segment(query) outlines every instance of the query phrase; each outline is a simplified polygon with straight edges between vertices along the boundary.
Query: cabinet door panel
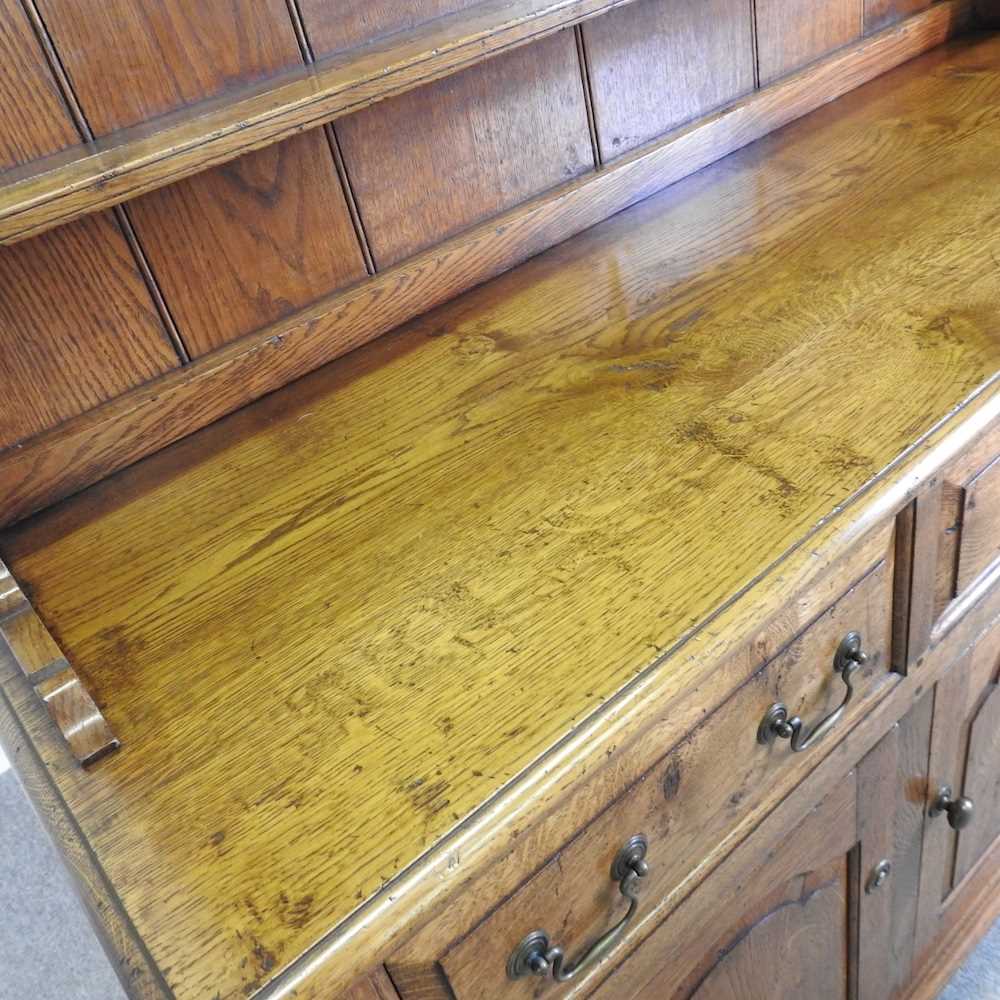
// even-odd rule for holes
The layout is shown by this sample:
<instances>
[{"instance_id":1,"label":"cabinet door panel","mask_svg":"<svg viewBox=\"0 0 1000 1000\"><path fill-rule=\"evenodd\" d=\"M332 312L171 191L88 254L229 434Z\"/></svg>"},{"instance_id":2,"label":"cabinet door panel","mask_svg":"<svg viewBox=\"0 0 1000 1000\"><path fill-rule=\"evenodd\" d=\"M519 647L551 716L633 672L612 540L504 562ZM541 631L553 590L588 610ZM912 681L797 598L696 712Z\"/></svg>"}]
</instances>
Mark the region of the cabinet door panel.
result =
<instances>
[{"instance_id":1,"label":"cabinet door panel","mask_svg":"<svg viewBox=\"0 0 1000 1000\"><path fill-rule=\"evenodd\" d=\"M837 783L826 798L795 825L782 824L784 810L795 808L792 800L783 805L654 931L603 983L593 996L607 1000L731 1000L773 996L847 997L851 975L850 961L857 833L857 779L853 771Z\"/></svg>"},{"instance_id":2,"label":"cabinet door panel","mask_svg":"<svg viewBox=\"0 0 1000 1000\"><path fill-rule=\"evenodd\" d=\"M849 943L848 921L849 859L843 856L794 879L749 912L731 932L732 940L720 949L718 958L695 984L674 994L677 1000L743 1000L752 997L816 996L829 1000L846 999L848 990L847 960ZM637 1000L660 1000L663 995L657 982L638 994Z\"/></svg>"},{"instance_id":3,"label":"cabinet door panel","mask_svg":"<svg viewBox=\"0 0 1000 1000\"><path fill-rule=\"evenodd\" d=\"M933 692L928 692L864 759L858 769L858 824L860 847L860 879L864 891L859 893L858 974L858 1000L882 1000L899 992L911 979L918 903L933 702ZM886 862L892 867L876 885L877 873Z\"/></svg>"},{"instance_id":4,"label":"cabinet door panel","mask_svg":"<svg viewBox=\"0 0 1000 1000\"><path fill-rule=\"evenodd\" d=\"M955 878L956 884L964 878L1000 834L1000 686L992 682L981 705L969 725L968 745L962 794L972 800L975 806L974 821L959 833Z\"/></svg>"}]
</instances>

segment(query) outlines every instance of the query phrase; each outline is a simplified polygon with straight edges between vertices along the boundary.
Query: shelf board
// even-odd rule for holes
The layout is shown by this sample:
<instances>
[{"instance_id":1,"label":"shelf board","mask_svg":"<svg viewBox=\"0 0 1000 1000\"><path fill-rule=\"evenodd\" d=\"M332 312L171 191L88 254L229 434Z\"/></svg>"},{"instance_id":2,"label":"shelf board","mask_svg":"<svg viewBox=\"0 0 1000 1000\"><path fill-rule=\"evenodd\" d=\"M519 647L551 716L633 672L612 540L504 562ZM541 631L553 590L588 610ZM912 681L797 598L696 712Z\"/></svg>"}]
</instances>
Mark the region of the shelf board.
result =
<instances>
[{"instance_id":1,"label":"shelf board","mask_svg":"<svg viewBox=\"0 0 1000 1000\"><path fill-rule=\"evenodd\" d=\"M486 0L474 7L286 72L238 92L204 102L0 173L0 245L11 244L161 187L467 67L633 0Z\"/></svg>"}]
</instances>

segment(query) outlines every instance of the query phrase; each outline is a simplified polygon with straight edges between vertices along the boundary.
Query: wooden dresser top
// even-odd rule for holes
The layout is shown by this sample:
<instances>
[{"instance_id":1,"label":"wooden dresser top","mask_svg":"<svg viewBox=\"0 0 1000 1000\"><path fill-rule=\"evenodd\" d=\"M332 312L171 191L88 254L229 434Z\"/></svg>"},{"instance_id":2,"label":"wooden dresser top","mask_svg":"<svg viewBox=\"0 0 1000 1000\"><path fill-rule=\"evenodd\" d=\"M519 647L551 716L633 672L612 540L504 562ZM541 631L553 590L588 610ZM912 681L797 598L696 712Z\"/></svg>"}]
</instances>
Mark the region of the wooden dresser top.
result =
<instances>
[{"instance_id":1,"label":"wooden dresser top","mask_svg":"<svg viewBox=\"0 0 1000 1000\"><path fill-rule=\"evenodd\" d=\"M0 551L121 738L122 748L87 771L50 759L60 791L143 940L177 997L238 996L264 985L650 665L670 674L669 649L742 592L993 376L1000 363L1000 37L954 43L902 68L421 319L0 536Z\"/></svg>"}]
</instances>

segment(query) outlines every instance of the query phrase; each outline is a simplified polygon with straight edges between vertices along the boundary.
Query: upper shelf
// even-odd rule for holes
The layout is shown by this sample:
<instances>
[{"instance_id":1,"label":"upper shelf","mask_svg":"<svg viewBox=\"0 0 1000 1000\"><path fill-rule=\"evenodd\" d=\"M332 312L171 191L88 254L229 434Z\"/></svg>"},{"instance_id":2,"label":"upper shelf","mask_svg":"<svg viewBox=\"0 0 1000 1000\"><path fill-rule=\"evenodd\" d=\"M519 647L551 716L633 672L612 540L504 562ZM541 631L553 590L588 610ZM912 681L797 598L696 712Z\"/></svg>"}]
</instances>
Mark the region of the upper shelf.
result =
<instances>
[{"instance_id":1,"label":"upper shelf","mask_svg":"<svg viewBox=\"0 0 1000 1000\"><path fill-rule=\"evenodd\" d=\"M0 244L10 244L171 183L399 93L414 88L633 0L487 0L470 8L273 77L240 92L204 102L0 173Z\"/></svg>"}]
</instances>

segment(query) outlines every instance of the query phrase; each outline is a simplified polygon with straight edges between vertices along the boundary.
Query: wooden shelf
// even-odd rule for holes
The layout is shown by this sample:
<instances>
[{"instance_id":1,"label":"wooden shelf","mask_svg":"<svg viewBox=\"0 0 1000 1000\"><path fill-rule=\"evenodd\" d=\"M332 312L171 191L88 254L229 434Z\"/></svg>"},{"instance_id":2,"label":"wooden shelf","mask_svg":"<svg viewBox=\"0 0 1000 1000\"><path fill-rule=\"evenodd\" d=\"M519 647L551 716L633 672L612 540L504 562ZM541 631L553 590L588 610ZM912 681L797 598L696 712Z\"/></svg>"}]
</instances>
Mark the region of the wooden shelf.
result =
<instances>
[{"instance_id":1,"label":"wooden shelf","mask_svg":"<svg viewBox=\"0 0 1000 1000\"><path fill-rule=\"evenodd\" d=\"M633 0L487 0L468 9L274 77L239 93L208 101L7 171L0 175L0 244L11 244L202 171L374 103L449 74Z\"/></svg>"}]
</instances>

